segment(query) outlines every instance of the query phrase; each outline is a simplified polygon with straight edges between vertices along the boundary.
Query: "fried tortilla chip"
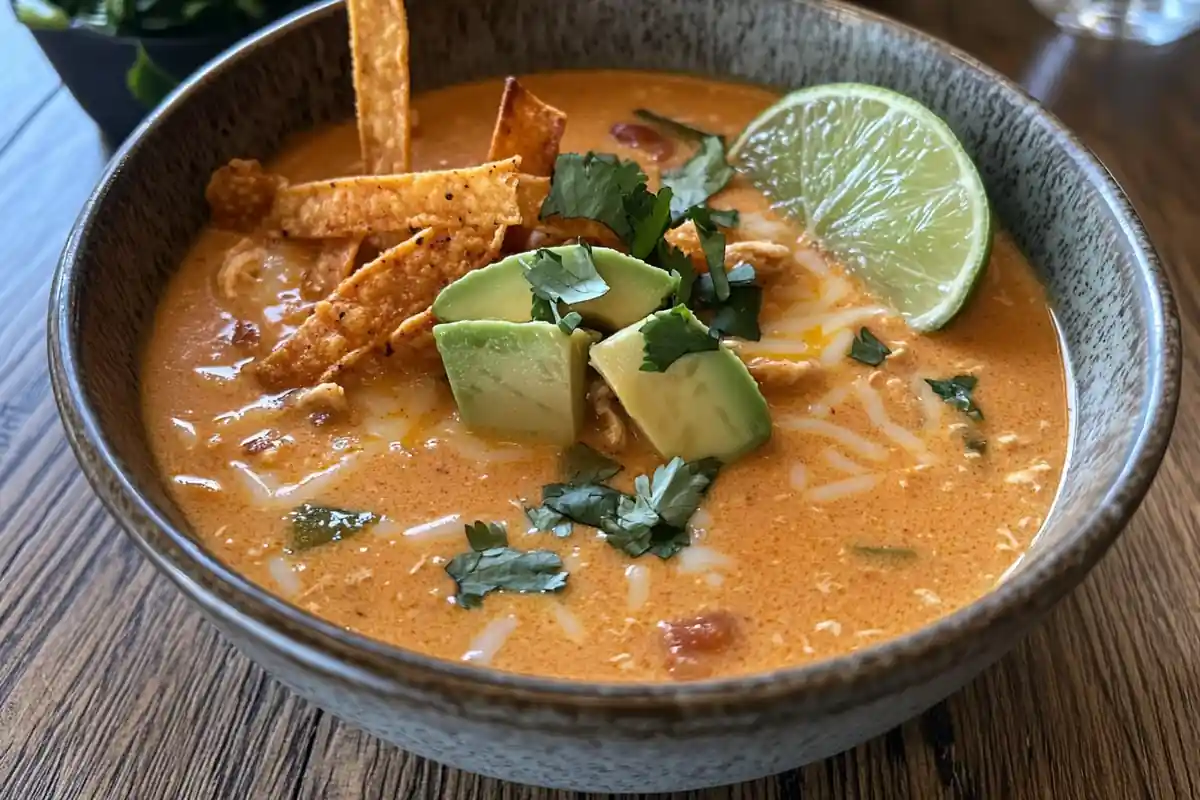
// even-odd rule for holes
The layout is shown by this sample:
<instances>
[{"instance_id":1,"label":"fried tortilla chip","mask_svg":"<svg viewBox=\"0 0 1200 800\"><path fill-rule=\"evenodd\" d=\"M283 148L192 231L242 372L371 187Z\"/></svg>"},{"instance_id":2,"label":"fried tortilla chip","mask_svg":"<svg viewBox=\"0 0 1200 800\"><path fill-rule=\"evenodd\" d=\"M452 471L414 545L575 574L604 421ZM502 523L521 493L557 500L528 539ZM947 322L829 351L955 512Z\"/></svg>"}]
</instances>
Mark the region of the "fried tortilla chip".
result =
<instances>
[{"instance_id":1,"label":"fried tortilla chip","mask_svg":"<svg viewBox=\"0 0 1200 800\"><path fill-rule=\"evenodd\" d=\"M348 0L347 8L349 19L358 130L362 155L367 172L374 174L406 173L410 168L409 67L408 63L409 33L403 0Z\"/></svg>"},{"instance_id":2,"label":"fried tortilla chip","mask_svg":"<svg viewBox=\"0 0 1200 800\"><path fill-rule=\"evenodd\" d=\"M320 299L328 296L353 272L362 240L354 238L321 240L312 244L318 249L312 261L306 268L302 277L301 290L303 296L309 299Z\"/></svg>"},{"instance_id":3,"label":"fried tortilla chip","mask_svg":"<svg viewBox=\"0 0 1200 800\"><path fill-rule=\"evenodd\" d=\"M503 226L446 229L428 228L387 251L343 281L328 299L317 303L312 314L295 333L257 366L256 372L262 384L275 389L292 388L337 380L341 372L370 350L383 345L402 322L428 308L440 290L463 274L493 261L498 254L505 230Z\"/></svg>"},{"instance_id":4,"label":"fried tortilla chip","mask_svg":"<svg viewBox=\"0 0 1200 800\"><path fill-rule=\"evenodd\" d=\"M542 101L526 89L513 77L507 77L500 107L489 150L488 161L494 161L513 156L521 156L523 170L530 175L549 177L552 173L567 120L566 114Z\"/></svg>"},{"instance_id":5,"label":"fried tortilla chip","mask_svg":"<svg viewBox=\"0 0 1200 800\"><path fill-rule=\"evenodd\" d=\"M276 193L270 223L285 236L303 238L362 237L377 233L416 230L426 227L488 227L521 223L517 194L519 157L462 169L402 174L348 177L289 186Z\"/></svg>"},{"instance_id":6,"label":"fried tortilla chip","mask_svg":"<svg viewBox=\"0 0 1200 800\"><path fill-rule=\"evenodd\" d=\"M218 227L245 232L253 231L270 212L277 193L287 183L282 177L265 172L257 160L233 159L226 165L216 170L210 178L205 195L210 206L213 224Z\"/></svg>"},{"instance_id":7,"label":"fried tortilla chip","mask_svg":"<svg viewBox=\"0 0 1200 800\"><path fill-rule=\"evenodd\" d=\"M437 352L433 335L433 328L438 322L431 307L406 319L392 332L388 339L386 352L389 356L398 354L402 357L420 354L425 355Z\"/></svg>"}]
</instances>

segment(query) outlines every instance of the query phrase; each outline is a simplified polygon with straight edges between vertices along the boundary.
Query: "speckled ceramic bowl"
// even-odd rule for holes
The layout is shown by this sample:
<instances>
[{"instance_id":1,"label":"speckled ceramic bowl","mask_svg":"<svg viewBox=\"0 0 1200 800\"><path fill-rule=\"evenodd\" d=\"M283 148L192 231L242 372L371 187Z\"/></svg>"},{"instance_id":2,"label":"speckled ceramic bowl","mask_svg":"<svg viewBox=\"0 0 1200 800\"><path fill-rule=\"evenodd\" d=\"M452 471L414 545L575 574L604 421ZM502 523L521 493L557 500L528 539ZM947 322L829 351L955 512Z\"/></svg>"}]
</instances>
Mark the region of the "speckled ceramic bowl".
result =
<instances>
[{"instance_id":1,"label":"speckled ceramic bowl","mask_svg":"<svg viewBox=\"0 0 1200 800\"><path fill-rule=\"evenodd\" d=\"M945 117L976 159L998 215L1046 279L1063 329L1074 381L1073 450L1060 499L1030 555L1010 579L988 596L922 630L845 657L768 674L690 684L598 685L519 676L426 658L345 632L251 585L199 545L158 477L139 416L138 353L158 296L207 214L202 190L212 169L234 156L270 157L288 133L352 115L346 18L340 3L315 6L248 40L187 83L131 137L109 168L70 237L54 284L49 331L55 393L73 446L97 492L144 552L190 596L237 647L302 696L366 730L421 755L474 771L528 783L593 790L676 790L745 780L819 759L880 733L947 696L1001 655L1087 572L1116 538L1148 488L1167 443L1177 401L1180 357L1177 319L1166 276L1125 196L1102 165L1053 118L1001 77L934 39L849 6L792 0L659 0L643 4L624 0L409 0L414 88L420 90L483 77L568 67L620 67L689 71L789 87L844 80L878 83L915 96Z\"/></svg>"}]
</instances>

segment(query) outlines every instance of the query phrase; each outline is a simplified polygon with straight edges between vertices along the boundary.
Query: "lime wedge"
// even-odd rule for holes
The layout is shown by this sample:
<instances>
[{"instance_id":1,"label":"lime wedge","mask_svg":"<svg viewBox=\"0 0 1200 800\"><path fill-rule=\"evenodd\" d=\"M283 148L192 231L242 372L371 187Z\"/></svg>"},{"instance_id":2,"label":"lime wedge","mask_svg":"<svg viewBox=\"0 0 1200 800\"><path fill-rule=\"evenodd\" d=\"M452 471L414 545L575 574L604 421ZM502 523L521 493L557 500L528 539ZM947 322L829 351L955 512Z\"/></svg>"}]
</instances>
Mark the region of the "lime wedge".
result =
<instances>
[{"instance_id":1,"label":"lime wedge","mask_svg":"<svg viewBox=\"0 0 1200 800\"><path fill-rule=\"evenodd\" d=\"M862 84L829 84L797 90L782 99L750 123L730 151L730 161L768 197L773 207L803 225L806 232L864 281L869 291L892 305L918 331L941 329L960 310L987 262L991 241L991 216L985 190L974 164L945 122L918 102L890 90Z\"/></svg>"}]
</instances>

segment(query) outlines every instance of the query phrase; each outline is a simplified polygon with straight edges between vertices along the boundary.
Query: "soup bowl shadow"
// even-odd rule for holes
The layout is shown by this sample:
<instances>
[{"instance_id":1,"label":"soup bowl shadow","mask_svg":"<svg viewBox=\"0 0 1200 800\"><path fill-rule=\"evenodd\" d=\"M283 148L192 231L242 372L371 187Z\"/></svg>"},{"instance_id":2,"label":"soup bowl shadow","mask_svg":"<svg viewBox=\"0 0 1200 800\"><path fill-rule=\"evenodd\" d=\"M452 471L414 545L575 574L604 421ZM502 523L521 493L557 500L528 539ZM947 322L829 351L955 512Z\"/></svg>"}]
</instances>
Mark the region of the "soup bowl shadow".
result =
<instances>
[{"instance_id":1,"label":"soup bowl shadow","mask_svg":"<svg viewBox=\"0 0 1200 800\"><path fill-rule=\"evenodd\" d=\"M435 659L360 637L294 607L234 573L199 542L158 475L139 413L139 356L161 291L208 215L202 191L212 170L233 157L270 157L288 134L353 116L346 16L340 3L326 2L298 13L236 46L188 81L135 132L116 156L80 216L62 256L50 301L49 348L54 392L72 445L94 489L142 551L188 595L235 646L295 692L357 726L417 754L479 773L531 784L605 791L683 790L752 779L828 756L884 731L946 697L1003 654L1097 562L1118 535L1147 491L1167 445L1178 395L1181 354L1176 313L1165 273L1126 197L1103 166L1060 123L1005 79L952 48L911 29L849 6L791 0L732 0L726 3L527 0L519 4L413 0L409 3L414 91L487 77L561 68L613 67L683 71L788 87L835 81L874 82L912 95L944 116L976 160L999 218L1034 264L1051 294L1072 375L1072 450L1058 501L1028 556L992 593L928 627L846 656L772 673L677 684L595 684L522 676Z\"/></svg>"}]
</instances>

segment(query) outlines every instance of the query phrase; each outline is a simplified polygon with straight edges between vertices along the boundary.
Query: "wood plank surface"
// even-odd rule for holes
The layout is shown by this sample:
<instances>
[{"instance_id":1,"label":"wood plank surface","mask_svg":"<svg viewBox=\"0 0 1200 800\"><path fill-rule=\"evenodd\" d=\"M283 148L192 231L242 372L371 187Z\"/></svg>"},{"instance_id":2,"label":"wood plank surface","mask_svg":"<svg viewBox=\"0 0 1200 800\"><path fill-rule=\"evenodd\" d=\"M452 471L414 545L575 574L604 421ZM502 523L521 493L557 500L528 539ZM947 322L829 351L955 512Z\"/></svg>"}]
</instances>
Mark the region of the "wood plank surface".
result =
<instances>
[{"instance_id":1,"label":"wood plank surface","mask_svg":"<svg viewBox=\"0 0 1200 800\"><path fill-rule=\"evenodd\" d=\"M566 798L566 794L502 784L411 757L301 702L233 650L128 543L92 495L66 444L49 393L44 350L44 316L48 281L66 233L106 159L97 132L39 58L29 35L0 9L0 306L0 671L0 798L448 798ZM1196 358L1190 354L1184 366L1184 396L1172 448L1148 500L1111 554L1023 645L962 691L918 719L847 753L787 774L701 795L714 798L1200 798L1200 459L1200 404ZM1063 38L1020 0L968 4L951 0L880 0L875 6L948 39L1025 83L1092 146L1129 191L1172 272L1182 314L1186 353L1200 353L1200 47L1200 37L1159 51Z\"/></svg>"}]
</instances>

